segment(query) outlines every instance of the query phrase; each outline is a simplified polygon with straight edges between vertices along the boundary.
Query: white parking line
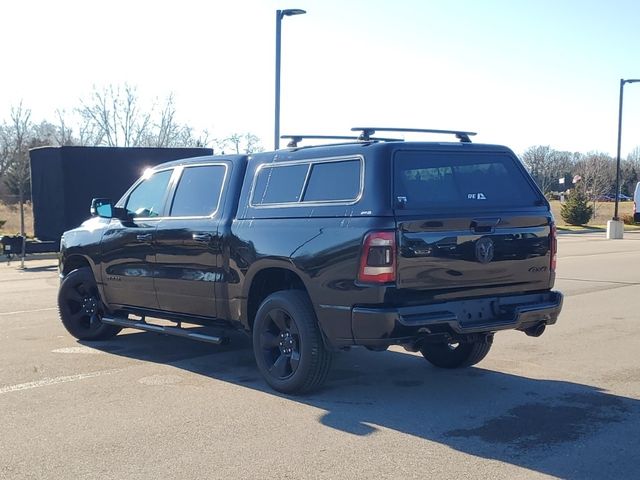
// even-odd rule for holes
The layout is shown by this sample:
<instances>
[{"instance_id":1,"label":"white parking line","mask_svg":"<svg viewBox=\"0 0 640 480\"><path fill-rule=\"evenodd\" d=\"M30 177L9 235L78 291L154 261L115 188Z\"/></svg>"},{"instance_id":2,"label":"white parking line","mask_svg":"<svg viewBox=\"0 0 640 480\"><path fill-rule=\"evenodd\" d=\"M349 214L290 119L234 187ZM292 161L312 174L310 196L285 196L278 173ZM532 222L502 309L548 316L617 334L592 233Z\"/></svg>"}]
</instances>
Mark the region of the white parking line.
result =
<instances>
[{"instance_id":1,"label":"white parking line","mask_svg":"<svg viewBox=\"0 0 640 480\"><path fill-rule=\"evenodd\" d=\"M122 371L122 369L114 369L110 370L107 370L60 377L48 378L37 381L0 387L0 394L3 394L18 391L36 388L80 380L116 373Z\"/></svg>"},{"instance_id":2,"label":"white parking line","mask_svg":"<svg viewBox=\"0 0 640 480\"><path fill-rule=\"evenodd\" d=\"M18 314L27 313L50 311L57 310L57 307L49 307L47 308L36 309L30 310L24 310L8 312L0 312L0 316L5 316Z\"/></svg>"}]
</instances>

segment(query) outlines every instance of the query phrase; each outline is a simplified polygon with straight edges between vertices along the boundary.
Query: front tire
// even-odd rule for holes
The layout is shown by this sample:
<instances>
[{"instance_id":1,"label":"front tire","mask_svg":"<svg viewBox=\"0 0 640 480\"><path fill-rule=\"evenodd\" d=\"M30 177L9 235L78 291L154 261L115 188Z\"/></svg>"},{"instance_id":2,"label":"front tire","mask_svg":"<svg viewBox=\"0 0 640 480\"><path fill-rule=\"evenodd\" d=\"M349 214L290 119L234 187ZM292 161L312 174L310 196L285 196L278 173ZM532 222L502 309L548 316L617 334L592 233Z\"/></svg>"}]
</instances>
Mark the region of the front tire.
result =
<instances>
[{"instance_id":1,"label":"front tire","mask_svg":"<svg viewBox=\"0 0 640 480\"><path fill-rule=\"evenodd\" d=\"M279 392L290 394L304 393L319 388L325 381L331 366L331 352L325 347L312 306L306 294L296 290L275 292L267 297L258 310L253 327L253 347L258 368L269 385Z\"/></svg>"},{"instance_id":2,"label":"front tire","mask_svg":"<svg viewBox=\"0 0 640 480\"><path fill-rule=\"evenodd\" d=\"M101 319L105 312L105 308L101 300L93 274L89 267L83 267L70 272L62 282L58 294L59 315L64 326L71 335L80 340L105 340L113 337L120 332L121 327L103 324Z\"/></svg>"},{"instance_id":3,"label":"front tire","mask_svg":"<svg viewBox=\"0 0 640 480\"><path fill-rule=\"evenodd\" d=\"M420 351L424 358L436 367L451 369L468 367L479 363L490 351L492 344L493 336L489 336L483 341L478 341L462 343L428 343L423 346Z\"/></svg>"}]
</instances>

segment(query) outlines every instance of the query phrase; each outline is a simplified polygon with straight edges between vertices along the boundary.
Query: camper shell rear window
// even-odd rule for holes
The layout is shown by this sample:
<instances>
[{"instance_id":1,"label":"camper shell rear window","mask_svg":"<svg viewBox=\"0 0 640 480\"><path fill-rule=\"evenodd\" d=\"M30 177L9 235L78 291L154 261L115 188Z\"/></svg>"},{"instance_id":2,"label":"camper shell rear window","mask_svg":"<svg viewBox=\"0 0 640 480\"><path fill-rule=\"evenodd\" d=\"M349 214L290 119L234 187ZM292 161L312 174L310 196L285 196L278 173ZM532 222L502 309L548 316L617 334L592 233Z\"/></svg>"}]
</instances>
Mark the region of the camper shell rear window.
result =
<instances>
[{"instance_id":1,"label":"camper shell rear window","mask_svg":"<svg viewBox=\"0 0 640 480\"><path fill-rule=\"evenodd\" d=\"M530 181L516 159L507 154L497 153L459 153L428 151L401 151L396 152L394 159L394 192L396 208L411 210L436 209L481 209L499 207L523 207L540 205L541 198L539 193Z\"/></svg>"}]
</instances>

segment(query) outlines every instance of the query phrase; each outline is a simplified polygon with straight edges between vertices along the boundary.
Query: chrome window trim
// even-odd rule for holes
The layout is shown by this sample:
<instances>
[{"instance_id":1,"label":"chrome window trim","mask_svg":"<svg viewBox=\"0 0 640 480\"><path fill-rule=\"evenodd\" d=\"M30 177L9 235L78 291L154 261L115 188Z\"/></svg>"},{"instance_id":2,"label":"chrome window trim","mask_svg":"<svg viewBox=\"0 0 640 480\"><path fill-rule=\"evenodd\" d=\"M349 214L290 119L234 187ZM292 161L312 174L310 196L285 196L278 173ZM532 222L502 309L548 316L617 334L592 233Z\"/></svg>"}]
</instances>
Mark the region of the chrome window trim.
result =
<instances>
[{"instance_id":1,"label":"chrome window trim","mask_svg":"<svg viewBox=\"0 0 640 480\"><path fill-rule=\"evenodd\" d=\"M363 196L365 168L364 155L351 155L335 157L311 158L297 160L293 161L264 163L258 166L255 171L249 196L249 207L258 209L271 208L302 207L329 206L346 206L353 205L359 202ZM313 165L323 163L334 163L350 161L356 160L360 162L360 181L358 195L353 199L344 199L320 201L302 201L302 199L307 187ZM255 204L253 200L258 177L261 171L266 168L276 168L297 165L304 165L308 163L308 169L302 186L302 190L298 201L292 202L287 202L260 204Z\"/></svg>"},{"instance_id":2,"label":"chrome window trim","mask_svg":"<svg viewBox=\"0 0 640 480\"><path fill-rule=\"evenodd\" d=\"M306 175L302 185L300 194L299 195L299 202L302 202L302 200L306 192L309 179L313 168L313 164L309 162L307 169Z\"/></svg>"}]
</instances>

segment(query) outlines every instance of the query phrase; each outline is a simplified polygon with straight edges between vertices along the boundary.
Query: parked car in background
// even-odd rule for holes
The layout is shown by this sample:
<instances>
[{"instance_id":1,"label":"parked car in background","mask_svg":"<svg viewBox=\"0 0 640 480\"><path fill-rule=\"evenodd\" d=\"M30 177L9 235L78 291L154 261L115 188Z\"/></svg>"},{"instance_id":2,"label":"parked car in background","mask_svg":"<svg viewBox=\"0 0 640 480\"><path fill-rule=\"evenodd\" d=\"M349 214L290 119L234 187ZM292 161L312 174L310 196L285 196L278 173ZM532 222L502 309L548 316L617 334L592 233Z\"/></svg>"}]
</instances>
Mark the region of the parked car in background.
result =
<instances>
[{"instance_id":1,"label":"parked car in background","mask_svg":"<svg viewBox=\"0 0 640 480\"><path fill-rule=\"evenodd\" d=\"M600 195L596 197L596 201L607 202L614 202L615 200L615 194L613 193L609 193L611 194L606 194ZM620 193L618 196L619 201L623 202L625 201L629 201L633 198L624 194Z\"/></svg>"}]
</instances>

